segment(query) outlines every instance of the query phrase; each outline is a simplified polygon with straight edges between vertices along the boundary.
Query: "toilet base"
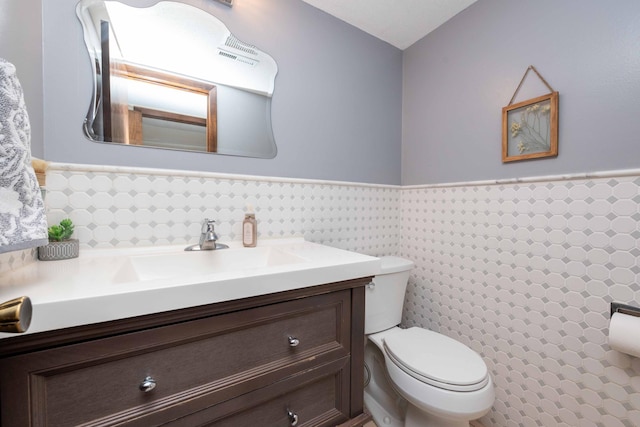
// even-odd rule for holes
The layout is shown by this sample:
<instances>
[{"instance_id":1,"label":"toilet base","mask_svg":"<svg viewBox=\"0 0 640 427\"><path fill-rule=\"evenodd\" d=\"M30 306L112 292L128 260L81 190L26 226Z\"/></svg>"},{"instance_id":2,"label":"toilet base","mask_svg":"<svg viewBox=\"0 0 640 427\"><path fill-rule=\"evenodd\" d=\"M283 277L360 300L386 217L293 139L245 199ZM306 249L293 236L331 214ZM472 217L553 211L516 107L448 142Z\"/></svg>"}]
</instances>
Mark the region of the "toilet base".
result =
<instances>
[{"instance_id":1,"label":"toilet base","mask_svg":"<svg viewBox=\"0 0 640 427\"><path fill-rule=\"evenodd\" d=\"M364 393L364 402L365 406L374 419L375 422L378 427L404 427L404 416L407 404L393 389L387 377L384 358L375 345L371 343L367 343L365 350L365 366L368 370L365 374L368 379L368 383L365 388Z\"/></svg>"},{"instance_id":2,"label":"toilet base","mask_svg":"<svg viewBox=\"0 0 640 427\"><path fill-rule=\"evenodd\" d=\"M412 405L408 405L407 411L405 417L405 427L469 427L469 421L454 420L441 418L425 412Z\"/></svg>"},{"instance_id":3,"label":"toilet base","mask_svg":"<svg viewBox=\"0 0 640 427\"><path fill-rule=\"evenodd\" d=\"M405 423L400 414L395 411L390 411L385 408L366 392L364 393L364 403L366 408L371 415L377 427L405 427Z\"/></svg>"}]
</instances>

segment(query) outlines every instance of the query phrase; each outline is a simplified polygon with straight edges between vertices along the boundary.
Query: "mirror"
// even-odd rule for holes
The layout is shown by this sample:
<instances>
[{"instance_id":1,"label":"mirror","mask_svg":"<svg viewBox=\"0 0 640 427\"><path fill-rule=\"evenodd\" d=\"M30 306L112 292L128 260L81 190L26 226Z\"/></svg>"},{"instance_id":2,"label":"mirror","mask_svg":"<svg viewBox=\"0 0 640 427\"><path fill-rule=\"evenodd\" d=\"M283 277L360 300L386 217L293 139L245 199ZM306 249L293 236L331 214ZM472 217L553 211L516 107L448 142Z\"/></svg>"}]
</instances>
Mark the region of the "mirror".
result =
<instances>
[{"instance_id":1,"label":"mirror","mask_svg":"<svg viewBox=\"0 0 640 427\"><path fill-rule=\"evenodd\" d=\"M236 38L219 19L201 9L183 3L163 1L146 8L131 7L117 1L83 0L77 5L76 12L83 26L84 38L91 61L93 76L93 97L84 124L85 135L93 141L148 147L263 158L275 158L276 147L271 124L271 102L278 68L273 58L259 49Z\"/></svg>"}]
</instances>

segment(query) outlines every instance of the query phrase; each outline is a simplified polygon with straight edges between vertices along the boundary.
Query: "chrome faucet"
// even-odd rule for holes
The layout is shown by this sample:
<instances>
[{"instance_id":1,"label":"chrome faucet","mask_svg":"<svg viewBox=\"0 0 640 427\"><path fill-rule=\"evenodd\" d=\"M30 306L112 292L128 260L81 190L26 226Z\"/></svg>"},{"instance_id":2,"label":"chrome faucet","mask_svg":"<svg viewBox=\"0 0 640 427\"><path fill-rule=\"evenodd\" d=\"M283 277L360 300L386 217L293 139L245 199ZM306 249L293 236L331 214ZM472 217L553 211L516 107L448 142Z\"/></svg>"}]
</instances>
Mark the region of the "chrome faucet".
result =
<instances>
[{"instance_id":1,"label":"chrome faucet","mask_svg":"<svg viewBox=\"0 0 640 427\"><path fill-rule=\"evenodd\" d=\"M202 225L200 238L199 243L187 247L184 251L191 251L212 250L228 248L228 246L223 244L217 243L218 237L216 233L214 228L215 222L214 220L205 219Z\"/></svg>"}]
</instances>

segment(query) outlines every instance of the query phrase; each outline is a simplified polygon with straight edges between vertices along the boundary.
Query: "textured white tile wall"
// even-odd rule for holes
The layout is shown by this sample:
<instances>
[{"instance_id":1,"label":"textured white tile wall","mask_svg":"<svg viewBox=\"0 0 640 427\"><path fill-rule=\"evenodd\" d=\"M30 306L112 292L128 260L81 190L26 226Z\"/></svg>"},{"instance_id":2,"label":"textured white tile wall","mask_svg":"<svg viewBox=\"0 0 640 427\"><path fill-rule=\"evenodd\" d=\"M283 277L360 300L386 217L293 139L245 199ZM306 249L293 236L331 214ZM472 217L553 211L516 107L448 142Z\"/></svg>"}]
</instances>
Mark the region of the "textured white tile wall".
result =
<instances>
[{"instance_id":1,"label":"textured white tile wall","mask_svg":"<svg viewBox=\"0 0 640 427\"><path fill-rule=\"evenodd\" d=\"M37 250L36 248L24 250L11 252L0 254L0 275L19 268L33 262L37 259Z\"/></svg>"},{"instance_id":2,"label":"textured white tile wall","mask_svg":"<svg viewBox=\"0 0 640 427\"><path fill-rule=\"evenodd\" d=\"M76 235L84 248L139 246L194 243L198 241L202 220L206 218L218 220L216 229L221 241L240 240L241 225L247 205L253 206L258 220L258 239L303 236L308 240L373 255L396 253L400 222L400 194L397 187L328 182L188 173L176 171L61 165L55 165L47 171L47 193L46 200L49 222L54 223L68 216L76 223Z\"/></svg>"},{"instance_id":3,"label":"textured white tile wall","mask_svg":"<svg viewBox=\"0 0 640 427\"><path fill-rule=\"evenodd\" d=\"M621 177L583 180L422 188L405 188L402 192L402 232L399 254L415 261L417 265L411 276L405 306L404 321L407 326L417 325L441 332L465 343L483 356L495 379L497 400L494 409L482 420L486 426L578 426L625 427L640 426L640 360L612 350L607 345L609 305L612 300L640 306L640 177Z\"/></svg>"}]
</instances>

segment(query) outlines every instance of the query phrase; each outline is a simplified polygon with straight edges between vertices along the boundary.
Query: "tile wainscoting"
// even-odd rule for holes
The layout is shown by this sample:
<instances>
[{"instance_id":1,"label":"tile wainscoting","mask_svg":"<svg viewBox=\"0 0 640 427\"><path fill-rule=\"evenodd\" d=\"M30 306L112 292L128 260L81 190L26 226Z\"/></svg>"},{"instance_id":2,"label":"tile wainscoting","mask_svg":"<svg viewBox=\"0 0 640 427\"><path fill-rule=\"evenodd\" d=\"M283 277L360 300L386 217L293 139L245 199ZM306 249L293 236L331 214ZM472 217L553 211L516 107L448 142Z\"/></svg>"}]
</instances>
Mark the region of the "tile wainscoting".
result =
<instances>
[{"instance_id":1,"label":"tile wainscoting","mask_svg":"<svg viewBox=\"0 0 640 427\"><path fill-rule=\"evenodd\" d=\"M482 355L494 377L497 397L494 408L482 421L487 426L578 426L625 427L640 426L640 360L612 350L607 345L609 305L612 300L640 306L640 179L636 172L584 179L570 177L521 182L443 186L406 187L402 191L402 228L398 254L415 261L417 266L412 273L405 303L404 322L407 326L417 325L444 333L468 345Z\"/></svg>"},{"instance_id":2,"label":"tile wainscoting","mask_svg":"<svg viewBox=\"0 0 640 427\"><path fill-rule=\"evenodd\" d=\"M217 219L221 240L239 240L241 225L247 203L254 206L259 223L259 238L303 236L308 240L373 255L397 254L416 261L407 293L404 318L405 326L418 325L440 331L470 346L484 357L495 379L497 399L493 409L482 421L486 427L524 426L623 427L640 426L640 360L611 350L607 345L609 303L613 300L640 306L640 171L623 171L588 175L407 187L99 166L53 164L47 173L47 205L50 224L71 216L83 248L195 243L198 239L201 221L206 217ZM0 255L0 273L35 260L35 250Z\"/></svg>"},{"instance_id":3,"label":"tile wainscoting","mask_svg":"<svg viewBox=\"0 0 640 427\"><path fill-rule=\"evenodd\" d=\"M0 254L0 275L8 272L22 267L28 264L37 260L37 248L23 250L11 252Z\"/></svg>"},{"instance_id":4,"label":"tile wainscoting","mask_svg":"<svg viewBox=\"0 0 640 427\"><path fill-rule=\"evenodd\" d=\"M301 236L310 241L372 255L396 253L400 227L400 187L321 181L257 177L135 168L58 164L52 164L47 173L47 191L46 202L49 222L54 223L68 216L76 223L76 234L84 248L122 247L197 243L203 220L207 218L217 220L216 230L221 242L241 239L241 226L247 206L251 205L256 213L259 239Z\"/></svg>"}]
</instances>

